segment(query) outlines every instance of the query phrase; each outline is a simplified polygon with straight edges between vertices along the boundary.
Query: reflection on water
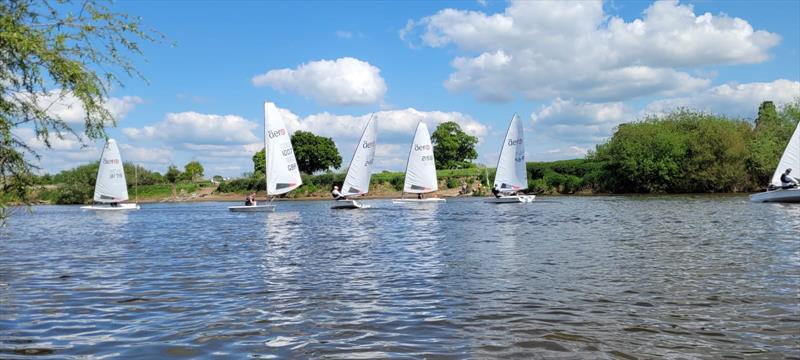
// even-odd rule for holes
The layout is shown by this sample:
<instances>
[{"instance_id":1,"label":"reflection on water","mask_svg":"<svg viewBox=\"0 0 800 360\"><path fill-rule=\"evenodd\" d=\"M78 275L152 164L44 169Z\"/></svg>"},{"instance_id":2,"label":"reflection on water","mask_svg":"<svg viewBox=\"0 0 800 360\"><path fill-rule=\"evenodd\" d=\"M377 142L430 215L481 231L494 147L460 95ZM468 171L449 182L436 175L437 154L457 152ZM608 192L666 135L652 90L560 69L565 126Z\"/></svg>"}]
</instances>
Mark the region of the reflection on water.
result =
<instances>
[{"instance_id":1,"label":"reflection on water","mask_svg":"<svg viewBox=\"0 0 800 360\"><path fill-rule=\"evenodd\" d=\"M373 208L359 211L330 210L328 202L279 202L275 214L230 213L222 203L144 205L140 211L117 213L82 212L76 207L37 207L33 214L17 217L0 234L0 358L28 357L61 358L112 357L169 358L185 357L332 358L440 357L451 358L633 358L783 357L796 355L800 314L796 301L800 282L800 205L754 204L739 196L565 198L525 205L491 205L470 199L418 206L371 201Z\"/></svg>"}]
</instances>

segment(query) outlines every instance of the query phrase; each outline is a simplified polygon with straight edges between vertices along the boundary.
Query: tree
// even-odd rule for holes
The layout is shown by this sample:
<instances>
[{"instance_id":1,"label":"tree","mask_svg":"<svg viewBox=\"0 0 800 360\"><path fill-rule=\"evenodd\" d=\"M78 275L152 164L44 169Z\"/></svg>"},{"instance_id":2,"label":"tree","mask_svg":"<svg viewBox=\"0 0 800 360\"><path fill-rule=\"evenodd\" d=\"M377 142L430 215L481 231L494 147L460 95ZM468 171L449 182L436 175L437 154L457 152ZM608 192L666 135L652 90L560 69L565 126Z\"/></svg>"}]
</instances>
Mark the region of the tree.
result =
<instances>
[{"instance_id":1,"label":"tree","mask_svg":"<svg viewBox=\"0 0 800 360\"><path fill-rule=\"evenodd\" d=\"M252 158L254 165L254 170L253 175L258 174L262 176L266 173L266 169L265 148L261 148L263 149L254 154Z\"/></svg>"},{"instance_id":2,"label":"tree","mask_svg":"<svg viewBox=\"0 0 800 360\"><path fill-rule=\"evenodd\" d=\"M83 132L87 140L105 138L105 126L114 124L115 119L105 105L111 86L122 85L119 73L144 79L126 56L142 56L139 41L156 41L161 37L141 28L139 18L113 12L98 0L84 0L77 4L65 1L32 0L0 1L0 187L4 193L15 195L23 202L27 202L27 188L32 185L32 171L38 167L32 162L39 158L39 154L12 133L19 128L31 129L47 148L53 136L61 137L70 135L84 141L67 123L49 109L56 102L74 102L82 107L84 118ZM4 200L0 200L0 223L6 218Z\"/></svg>"},{"instance_id":3,"label":"tree","mask_svg":"<svg viewBox=\"0 0 800 360\"><path fill-rule=\"evenodd\" d=\"M323 171L332 168L340 168L342 159L332 139L326 137L318 136L310 132L300 131L296 131L291 137L291 141L295 157L300 171L309 174L319 171ZM266 169L265 148L253 155L254 170L255 174L265 174Z\"/></svg>"},{"instance_id":4,"label":"tree","mask_svg":"<svg viewBox=\"0 0 800 360\"><path fill-rule=\"evenodd\" d=\"M185 165L184 170L185 168L185 173L188 179L192 181L196 181L198 177L202 177L204 174L204 170L202 165L197 161L191 161Z\"/></svg>"},{"instance_id":5,"label":"tree","mask_svg":"<svg viewBox=\"0 0 800 360\"><path fill-rule=\"evenodd\" d=\"M763 101L759 107L758 111L758 115L755 121L756 129L759 129L767 127L773 127L779 122L779 118L777 110L773 102L771 101Z\"/></svg>"},{"instance_id":6,"label":"tree","mask_svg":"<svg viewBox=\"0 0 800 360\"><path fill-rule=\"evenodd\" d=\"M319 171L323 171L332 168L340 168L342 159L332 139L327 137L318 136L310 132L300 131L296 131L291 138L292 145L300 171L309 174Z\"/></svg>"},{"instance_id":7,"label":"tree","mask_svg":"<svg viewBox=\"0 0 800 360\"><path fill-rule=\"evenodd\" d=\"M169 182L173 184L175 184L180 178L182 174L180 170L175 166L171 165L168 169L164 176L167 180Z\"/></svg>"},{"instance_id":8,"label":"tree","mask_svg":"<svg viewBox=\"0 0 800 360\"><path fill-rule=\"evenodd\" d=\"M478 141L477 137L466 134L456 122L451 121L440 124L432 134L431 138L434 148L435 164L438 169L449 169L475 166L470 162L478 157L475 147Z\"/></svg>"}]
</instances>

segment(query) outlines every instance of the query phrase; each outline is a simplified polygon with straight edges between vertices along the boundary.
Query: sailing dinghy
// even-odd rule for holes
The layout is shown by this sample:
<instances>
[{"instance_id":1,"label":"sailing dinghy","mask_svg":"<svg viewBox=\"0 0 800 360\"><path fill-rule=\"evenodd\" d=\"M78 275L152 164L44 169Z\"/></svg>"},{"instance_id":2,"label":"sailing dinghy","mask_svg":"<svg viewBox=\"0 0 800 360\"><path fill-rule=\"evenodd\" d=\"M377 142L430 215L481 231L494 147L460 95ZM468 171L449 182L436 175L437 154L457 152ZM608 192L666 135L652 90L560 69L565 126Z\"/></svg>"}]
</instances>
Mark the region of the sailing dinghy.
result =
<instances>
[{"instance_id":1,"label":"sailing dinghy","mask_svg":"<svg viewBox=\"0 0 800 360\"><path fill-rule=\"evenodd\" d=\"M527 189L527 180L523 127L516 114L512 118L501 151L496 171L494 184L501 191L501 196L484 200L489 203L528 203L534 201L536 195L524 195L510 194Z\"/></svg>"},{"instance_id":2,"label":"sailing dinghy","mask_svg":"<svg viewBox=\"0 0 800 360\"><path fill-rule=\"evenodd\" d=\"M750 195L750 200L754 202L773 202L796 203L800 202L800 187L782 189L781 175L788 169L792 169L795 175L800 172L800 124L799 122L786 148L772 177L768 191Z\"/></svg>"},{"instance_id":3,"label":"sailing dinghy","mask_svg":"<svg viewBox=\"0 0 800 360\"><path fill-rule=\"evenodd\" d=\"M267 195L272 197L284 194L300 186L302 182L297 162L294 154L290 135L276 105L270 102L264 102L265 124L266 178ZM275 205L267 204L266 205L232 206L227 209L233 212L275 212Z\"/></svg>"},{"instance_id":4,"label":"sailing dinghy","mask_svg":"<svg viewBox=\"0 0 800 360\"><path fill-rule=\"evenodd\" d=\"M424 123L419 122L417 126L409 154L405 175L405 179L403 193L420 194L430 193L438 190L438 183L432 144L427 127ZM437 203L444 202L447 200L440 198L433 197L429 198L409 198L393 199L393 203Z\"/></svg>"},{"instance_id":5,"label":"sailing dinghy","mask_svg":"<svg viewBox=\"0 0 800 360\"><path fill-rule=\"evenodd\" d=\"M371 116L364 130L360 140L349 165L347 174L343 184L341 193L343 197L365 195L368 191L371 175L371 171L374 160L375 151L377 136L376 125L374 121L374 116ZM352 209L369 208L370 206L355 200L347 199L337 200L331 209Z\"/></svg>"},{"instance_id":6,"label":"sailing dinghy","mask_svg":"<svg viewBox=\"0 0 800 360\"><path fill-rule=\"evenodd\" d=\"M80 207L84 210L103 211L115 211L136 210L141 207L135 203L120 203L129 199L123 165L118 147L114 139L109 139L106 144L103 150L100 161L97 175L94 195L93 199L95 203L93 205Z\"/></svg>"}]
</instances>

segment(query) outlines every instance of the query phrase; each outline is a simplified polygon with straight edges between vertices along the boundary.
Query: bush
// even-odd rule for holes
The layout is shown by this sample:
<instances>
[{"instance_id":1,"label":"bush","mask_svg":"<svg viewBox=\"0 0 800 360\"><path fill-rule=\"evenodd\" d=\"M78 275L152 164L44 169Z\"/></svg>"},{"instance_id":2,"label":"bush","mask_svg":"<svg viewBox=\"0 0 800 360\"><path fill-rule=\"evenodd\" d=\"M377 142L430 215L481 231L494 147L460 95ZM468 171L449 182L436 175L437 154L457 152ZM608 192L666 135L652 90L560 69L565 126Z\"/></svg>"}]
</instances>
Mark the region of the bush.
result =
<instances>
[{"instance_id":1,"label":"bush","mask_svg":"<svg viewBox=\"0 0 800 360\"><path fill-rule=\"evenodd\" d=\"M446 185L448 189L456 188L460 188L461 184L461 183L460 179L452 177L446 179Z\"/></svg>"}]
</instances>

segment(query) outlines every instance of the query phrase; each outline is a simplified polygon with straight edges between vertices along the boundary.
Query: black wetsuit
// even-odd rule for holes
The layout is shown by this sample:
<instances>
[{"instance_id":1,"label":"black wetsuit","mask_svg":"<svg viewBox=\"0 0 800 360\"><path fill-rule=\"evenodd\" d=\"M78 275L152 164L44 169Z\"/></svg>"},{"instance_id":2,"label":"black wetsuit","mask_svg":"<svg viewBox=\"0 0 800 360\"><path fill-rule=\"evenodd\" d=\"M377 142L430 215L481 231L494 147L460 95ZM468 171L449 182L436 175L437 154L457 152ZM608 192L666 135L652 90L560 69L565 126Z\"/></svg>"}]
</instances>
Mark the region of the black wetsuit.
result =
<instances>
[{"instance_id":1,"label":"black wetsuit","mask_svg":"<svg viewBox=\"0 0 800 360\"><path fill-rule=\"evenodd\" d=\"M797 182L790 176L785 173L781 175L782 188L785 189L792 188L797 186Z\"/></svg>"}]
</instances>

